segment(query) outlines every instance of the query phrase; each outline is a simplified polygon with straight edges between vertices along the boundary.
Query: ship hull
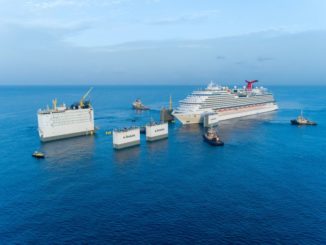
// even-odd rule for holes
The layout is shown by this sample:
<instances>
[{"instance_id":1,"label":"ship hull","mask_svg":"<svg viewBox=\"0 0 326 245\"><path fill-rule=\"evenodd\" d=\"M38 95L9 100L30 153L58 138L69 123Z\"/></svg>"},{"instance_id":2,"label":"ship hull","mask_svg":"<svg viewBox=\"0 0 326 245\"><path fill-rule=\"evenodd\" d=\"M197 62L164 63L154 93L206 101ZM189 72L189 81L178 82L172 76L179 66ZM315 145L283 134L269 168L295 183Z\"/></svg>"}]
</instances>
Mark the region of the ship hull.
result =
<instances>
[{"instance_id":1,"label":"ship hull","mask_svg":"<svg viewBox=\"0 0 326 245\"><path fill-rule=\"evenodd\" d=\"M237 118L254 115L268 112L277 110L278 106L274 103L269 103L265 104L255 105L244 107L240 107L216 110L215 112L217 113L218 117L218 122L221 121ZM183 124L196 124L201 123L203 122L203 118L205 113L198 114L182 113L173 113L174 116Z\"/></svg>"},{"instance_id":2,"label":"ship hull","mask_svg":"<svg viewBox=\"0 0 326 245\"><path fill-rule=\"evenodd\" d=\"M273 111L278 110L278 106L277 105L273 103L273 104L260 105L255 107L254 105L251 109L250 106L247 110L245 109L236 109L235 112L227 113L229 112L224 113L220 112L218 113L219 117L219 120L217 121L222 121L231 119L243 117L248 116L255 115L259 114Z\"/></svg>"},{"instance_id":3,"label":"ship hull","mask_svg":"<svg viewBox=\"0 0 326 245\"><path fill-rule=\"evenodd\" d=\"M202 123L203 120L201 114L197 114L183 113L174 113L173 116L179 120L182 124L197 124Z\"/></svg>"}]
</instances>

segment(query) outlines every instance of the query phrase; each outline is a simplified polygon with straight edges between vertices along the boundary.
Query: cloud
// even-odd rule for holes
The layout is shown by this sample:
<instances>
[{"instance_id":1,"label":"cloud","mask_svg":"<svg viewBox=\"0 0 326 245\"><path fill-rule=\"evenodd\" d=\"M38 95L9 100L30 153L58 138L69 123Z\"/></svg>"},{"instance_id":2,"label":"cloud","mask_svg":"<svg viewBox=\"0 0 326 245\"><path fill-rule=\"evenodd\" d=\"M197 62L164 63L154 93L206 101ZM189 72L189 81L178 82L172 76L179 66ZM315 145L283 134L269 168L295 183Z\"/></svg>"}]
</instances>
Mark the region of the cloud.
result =
<instances>
[{"instance_id":1,"label":"cloud","mask_svg":"<svg viewBox=\"0 0 326 245\"><path fill-rule=\"evenodd\" d=\"M177 24L182 23L193 22L206 19L212 16L216 16L219 12L218 10L205 10L203 11L199 11L189 14L185 14L178 16L169 17L153 20L147 22L154 25L166 25Z\"/></svg>"},{"instance_id":2,"label":"cloud","mask_svg":"<svg viewBox=\"0 0 326 245\"><path fill-rule=\"evenodd\" d=\"M215 57L217 58L215 59L220 60L225 60L227 58L224 56L219 55Z\"/></svg>"},{"instance_id":3,"label":"cloud","mask_svg":"<svg viewBox=\"0 0 326 245\"><path fill-rule=\"evenodd\" d=\"M201 49L208 48L208 46L202 43L198 42L193 42L187 41L189 42L183 42L176 47L182 48L193 49L199 49L199 48Z\"/></svg>"},{"instance_id":4,"label":"cloud","mask_svg":"<svg viewBox=\"0 0 326 245\"><path fill-rule=\"evenodd\" d=\"M54 19L34 19L32 20L24 21L16 20L12 20L7 22L8 24L12 24L28 28L50 29L74 30L85 29L90 25L91 21L62 21Z\"/></svg>"},{"instance_id":5,"label":"cloud","mask_svg":"<svg viewBox=\"0 0 326 245\"><path fill-rule=\"evenodd\" d=\"M119 5L128 2L130 2L130 0L50 0L43 1L37 0L31 0L27 2L27 6L34 10L48 10L57 8L70 7L85 7L98 6L102 7L106 6Z\"/></svg>"},{"instance_id":6,"label":"cloud","mask_svg":"<svg viewBox=\"0 0 326 245\"><path fill-rule=\"evenodd\" d=\"M28 20L12 19L8 19L3 24L6 28L6 29L10 28L17 31L28 30L42 32L46 32L53 35L60 36L63 38L72 34L87 30L93 27L96 20L92 20L66 21L54 19L38 19Z\"/></svg>"},{"instance_id":7,"label":"cloud","mask_svg":"<svg viewBox=\"0 0 326 245\"><path fill-rule=\"evenodd\" d=\"M326 61L326 51L322 48L326 39L326 32L308 32L296 34L280 35L276 38L267 38L263 35L260 37L256 35L233 38L223 38L196 40L142 41L117 45L113 45L96 48L92 47L77 47L66 42L62 42L62 37L50 35L48 31L37 28L24 28L20 31L10 27L0 41L0 64L3 72L0 80L0 84L8 83L63 84L68 82L74 84L85 83L91 80L98 84L119 83L149 83L153 82L175 84L175 81L186 84L213 79L224 81L238 81L248 77L253 77L271 83L275 82L279 84L284 80L288 83L303 83L308 78L316 83L325 81L326 75L323 65ZM277 62L272 62L267 65L257 65L257 58L265 59L277 56ZM196 48L185 49L183 45L195 45ZM228 57L222 62L211 62L215 59L221 59Z\"/></svg>"},{"instance_id":8,"label":"cloud","mask_svg":"<svg viewBox=\"0 0 326 245\"><path fill-rule=\"evenodd\" d=\"M237 65L242 65L246 63L245 61L238 61L234 63Z\"/></svg>"},{"instance_id":9,"label":"cloud","mask_svg":"<svg viewBox=\"0 0 326 245\"><path fill-rule=\"evenodd\" d=\"M257 61L262 62L271 61L275 59L271 57L259 57L258 56Z\"/></svg>"},{"instance_id":10,"label":"cloud","mask_svg":"<svg viewBox=\"0 0 326 245\"><path fill-rule=\"evenodd\" d=\"M30 8L44 10L62 7L72 6L76 7L80 7L84 6L89 2L87 1L79 0L81 1L72 0L61 0L43 1L37 1L33 0L35 1L28 1L27 4Z\"/></svg>"}]
</instances>

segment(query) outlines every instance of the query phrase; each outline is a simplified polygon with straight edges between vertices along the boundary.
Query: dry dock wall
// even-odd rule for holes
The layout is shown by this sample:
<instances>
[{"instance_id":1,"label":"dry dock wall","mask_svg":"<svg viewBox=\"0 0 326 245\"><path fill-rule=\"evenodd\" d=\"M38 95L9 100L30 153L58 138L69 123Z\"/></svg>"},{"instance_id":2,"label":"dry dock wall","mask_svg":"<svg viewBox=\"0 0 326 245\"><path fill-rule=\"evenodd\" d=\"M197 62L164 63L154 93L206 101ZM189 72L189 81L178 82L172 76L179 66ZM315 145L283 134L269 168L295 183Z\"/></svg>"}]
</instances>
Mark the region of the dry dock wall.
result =
<instances>
[{"instance_id":1,"label":"dry dock wall","mask_svg":"<svg viewBox=\"0 0 326 245\"><path fill-rule=\"evenodd\" d=\"M206 114L204 117L204 127L208 127L215 126L217 125L219 120L219 116L216 114Z\"/></svg>"},{"instance_id":2,"label":"dry dock wall","mask_svg":"<svg viewBox=\"0 0 326 245\"><path fill-rule=\"evenodd\" d=\"M140 143L140 129L138 128L128 128L130 129L117 130L113 131L113 147L116 149L121 149L137 145L141 144Z\"/></svg>"},{"instance_id":3,"label":"dry dock wall","mask_svg":"<svg viewBox=\"0 0 326 245\"><path fill-rule=\"evenodd\" d=\"M163 124L147 125L146 128L146 140L149 141L153 141L163 139L168 137L168 123L161 123Z\"/></svg>"}]
</instances>

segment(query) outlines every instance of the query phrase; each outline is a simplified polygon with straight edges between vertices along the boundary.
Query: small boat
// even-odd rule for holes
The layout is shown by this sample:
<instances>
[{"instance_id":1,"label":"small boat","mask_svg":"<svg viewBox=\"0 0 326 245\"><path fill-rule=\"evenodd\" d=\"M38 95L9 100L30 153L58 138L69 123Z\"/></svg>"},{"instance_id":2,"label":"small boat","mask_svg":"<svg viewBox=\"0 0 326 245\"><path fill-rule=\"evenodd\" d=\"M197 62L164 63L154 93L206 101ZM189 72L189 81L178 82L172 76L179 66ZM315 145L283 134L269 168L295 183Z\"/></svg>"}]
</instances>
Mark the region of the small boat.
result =
<instances>
[{"instance_id":1,"label":"small boat","mask_svg":"<svg viewBox=\"0 0 326 245\"><path fill-rule=\"evenodd\" d=\"M136 110L149 110L149 107L147 107L144 105L142 103L140 99L136 99L132 104L132 108Z\"/></svg>"},{"instance_id":2,"label":"small boat","mask_svg":"<svg viewBox=\"0 0 326 245\"><path fill-rule=\"evenodd\" d=\"M224 142L220 140L220 138L217 133L215 129L212 127L211 126L203 136L204 140L205 141L211 145L216 146L223 146L224 144Z\"/></svg>"},{"instance_id":3,"label":"small boat","mask_svg":"<svg viewBox=\"0 0 326 245\"><path fill-rule=\"evenodd\" d=\"M41 159L39 158L45 158L45 157L44 153L36 151L31 155L35 158Z\"/></svg>"},{"instance_id":4,"label":"small boat","mask_svg":"<svg viewBox=\"0 0 326 245\"><path fill-rule=\"evenodd\" d=\"M294 125L313 125L313 126L317 125L317 123L312 121L310 121L307 119L303 117L303 114L301 110L301 115L298 116L297 119L295 119L291 120L291 124Z\"/></svg>"}]
</instances>

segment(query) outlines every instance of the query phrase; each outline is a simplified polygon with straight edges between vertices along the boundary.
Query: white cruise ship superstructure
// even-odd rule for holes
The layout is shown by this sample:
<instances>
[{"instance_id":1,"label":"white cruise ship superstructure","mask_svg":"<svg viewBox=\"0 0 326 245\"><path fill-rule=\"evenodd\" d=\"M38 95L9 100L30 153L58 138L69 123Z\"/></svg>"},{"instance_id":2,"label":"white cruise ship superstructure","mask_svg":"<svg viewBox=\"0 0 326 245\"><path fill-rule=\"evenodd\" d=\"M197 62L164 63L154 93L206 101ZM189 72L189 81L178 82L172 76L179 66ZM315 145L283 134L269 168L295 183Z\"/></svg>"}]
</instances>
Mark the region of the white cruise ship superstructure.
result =
<instances>
[{"instance_id":1,"label":"white cruise ship superstructure","mask_svg":"<svg viewBox=\"0 0 326 245\"><path fill-rule=\"evenodd\" d=\"M69 107L66 107L66 105L57 106L57 101L55 98L53 101L53 108L40 109L37 114L38 120L38 130L41 142L43 142L83 135L93 134L95 129L94 124L94 114L93 109L89 101L85 101L91 90L91 88L82 98L79 102L75 103Z\"/></svg>"},{"instance_id":2,"label":"white cruise ship superstructure","mask_svg":"<svg viewBox=\"0 0 326 245\"><path fill-rule=\"evenodd\" d=\"M189 124L202 123L203 119L206 114L217 114L219 121L246 116L273 111L279 109L272 94L262 87L253 87L253 83L258 82L256 79L252 81L246 81L248 84L244 87L239 89L235 87L231 89L228 87L217 86L211 82L206 89L202 90L193 91L191 95L187 96L184 100L181 100L178 108L173 111L173 115L183 124Z\"/></svg>"}]
</instances>

